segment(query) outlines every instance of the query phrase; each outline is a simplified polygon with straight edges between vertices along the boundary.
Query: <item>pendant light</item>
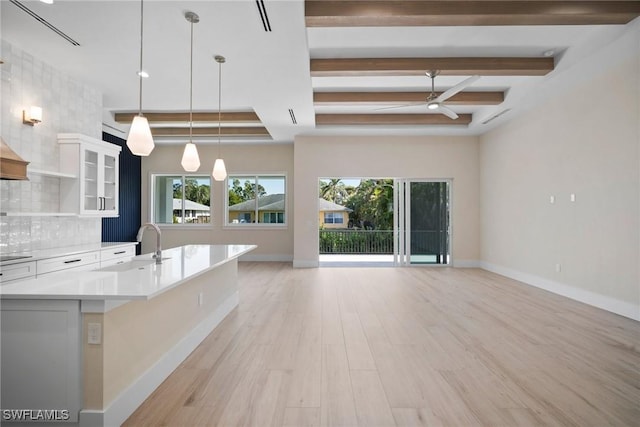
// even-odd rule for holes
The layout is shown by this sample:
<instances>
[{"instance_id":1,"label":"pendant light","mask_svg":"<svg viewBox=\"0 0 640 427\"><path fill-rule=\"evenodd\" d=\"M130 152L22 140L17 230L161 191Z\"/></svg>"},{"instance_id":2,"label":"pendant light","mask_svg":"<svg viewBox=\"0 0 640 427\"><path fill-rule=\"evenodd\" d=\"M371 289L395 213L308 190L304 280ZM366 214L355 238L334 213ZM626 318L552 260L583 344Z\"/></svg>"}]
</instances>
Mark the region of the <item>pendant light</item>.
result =
<instances>
[{"instance_id":1,"label":"pendant light","mask_svg":"<svg viewBox=\"0 0 640 427\"><path fill-rule=\"evenodd\" d=\"M200 166L200 161L196 145L192 142L193 126L193 24L198 23L199 21L199 16L193 12L189 11L185 13L185 19L191 23L191 41L190 64L190 112L189 116L190 120L189 141L185 146L181 163L182 167L188 172L194 172L198 170Z\"/></svg>"},{"instance_id":2,"label":"pendant light","mask_svg":"<svg viewBox=\"0 0 640 427\"><path fill-rule=\"evenodd\" d=\"M220 156L221 134L221 67L225 60L225 56L217 55L213 58L218 62L219 66L219 92L218 119L218 154L216 159L214 165L212 173L214 180L219 181L224 181L227 176L226 168L224 161Z\"/></svg>"},{"instance_id":3,"label":"pendant light","mask_svg":"<svg viewBox=\"0 0 640 427\"><path fill-rule=\"evenodd\" d=\"M142 114L142 82L143 76L149 76L143 70L143 0L140 0L140 15L141 19L140 24L140 66L138 71L139 81L139 110L138 115L133 118L127 139L126 144L129 149L134 155L141 156L148 156L154 148L154 143L148 121Z\"/></svg>"}]
</instances>

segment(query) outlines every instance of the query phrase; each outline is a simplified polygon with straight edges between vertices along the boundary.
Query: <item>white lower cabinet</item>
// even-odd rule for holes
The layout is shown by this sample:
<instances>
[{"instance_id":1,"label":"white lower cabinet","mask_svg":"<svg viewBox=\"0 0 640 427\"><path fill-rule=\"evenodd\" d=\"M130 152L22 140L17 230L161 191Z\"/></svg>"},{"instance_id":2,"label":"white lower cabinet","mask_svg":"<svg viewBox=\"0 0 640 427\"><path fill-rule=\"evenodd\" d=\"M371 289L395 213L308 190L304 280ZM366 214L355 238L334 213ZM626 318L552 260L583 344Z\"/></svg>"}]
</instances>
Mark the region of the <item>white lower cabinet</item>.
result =
<instances>
[{"instance_id":1,"label":"white lower cabinet","mask_svg":"<svg viewBox=\"0 0 640 427\"><path fill-rule=\"evenodd\" d=\"M110 266L127 262L131 260L136 254L135 249L135 245L131 245L133 246L115 248L111 249L105 249L101 250L100 263L100 268L102 268Z\"/></svg>"},{"instance_id":2,"label":"white lower cabinet","mask_svg":"<svg viewBox=\"0 0 640 427\"><path fill-rule=\"evenodd\" d=\"M0 368L2 372L0 389L3 409L27 409L58 410L55 416L61 416L55 424L77 423L82 405L82 393L81 324L80 301L75 300L20 300L2 299L0 303L1 308L0 329ZM17 425L53 425L52 423L26 422Z\"/></svg>"},{"instance_id":3,"label":"white lower cabinet","mask_svg":"<svg viewBox=\"0 0 640 427\"><path fill-rule=\"evenodd\" d=\"M19 263L7 265L0 267L0 285L9 283L16 280L32 278L36 276L36 263L37 262L33 261Z\"/></svg>"},{"instance_id":4,"label":"white lower cabinet","mask_svg":"<svg viewBox=\"0 0 640 427\"><path fill-rule=\"evenodd\" d=\"M100 251L92 251L83 253L45 259L37 261L37 276L63 270L91 270L99 268L100 256Z\"/></svg>"},{"instance_id":5,"label":"white lower cabinet","mask_svg":"<svg viewBox=\"0 0 640 427\"><path fill-rule=\"evenodd\" d=\"M22 262L0 266L0 285L16 282L15 281L38 277L54 273L64 273L72 271L89 271L127 262L131 260L136 254L136 247L137 243L125 244L119 243L118 246L96 250L54 257Z\"/></svg>"}]
</instances>

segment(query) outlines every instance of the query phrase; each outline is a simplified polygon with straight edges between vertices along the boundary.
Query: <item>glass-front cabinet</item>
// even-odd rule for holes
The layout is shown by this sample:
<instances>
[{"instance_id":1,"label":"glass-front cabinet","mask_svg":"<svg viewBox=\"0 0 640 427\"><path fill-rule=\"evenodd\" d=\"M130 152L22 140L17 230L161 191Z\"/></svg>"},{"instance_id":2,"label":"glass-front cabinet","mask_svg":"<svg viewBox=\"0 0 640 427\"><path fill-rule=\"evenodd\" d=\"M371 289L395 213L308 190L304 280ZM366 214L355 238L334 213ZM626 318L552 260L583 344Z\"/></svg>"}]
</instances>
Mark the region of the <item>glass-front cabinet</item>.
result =
<instances>
[{"instance_id":1,"label":"glass-front cabinet","mask_svg":"<svg viewBox=\"0 0 640 427\"><path fill-rule=\"evenodd\" d=\"M60 170L69 173L77 173L78 180L62 183L60 191L61 209L66 212L73 212L81 215L118 216L119 158L121 147L80 134L58 134L58 140L60 147Z\"/></svg>"}]
</instances>

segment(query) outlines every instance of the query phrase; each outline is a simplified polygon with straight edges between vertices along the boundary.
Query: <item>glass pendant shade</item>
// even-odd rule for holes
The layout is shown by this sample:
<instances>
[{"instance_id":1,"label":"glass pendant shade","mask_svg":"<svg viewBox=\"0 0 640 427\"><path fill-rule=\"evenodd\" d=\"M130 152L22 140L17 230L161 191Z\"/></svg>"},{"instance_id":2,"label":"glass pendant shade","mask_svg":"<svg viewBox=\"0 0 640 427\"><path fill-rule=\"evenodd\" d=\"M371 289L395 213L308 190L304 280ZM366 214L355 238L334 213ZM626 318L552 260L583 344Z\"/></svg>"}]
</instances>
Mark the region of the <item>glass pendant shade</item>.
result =
<instances>
[{"instance_id":1,"label":"glass pendant shade","mask_svg":"<svg viewBox=\"0 0 640 427\"><path fill-rule=\"evenodd\" d=\"M131 125L127 139L126 144L129 149L134 155L141 156L148 156L154 148L154 143L148 121L146 117L139 115L134 117Z\"/></svg>"},{"instance_id":2,"label":"glass pendant shade","mask_svg":"<svg viewBox=\"0 0 640 427\"><path fill-rule=\"evenodd\" d=\"M191 142L186 144L184 150L182 159L181 164L185 171L190 172L194 172L198 170L200 166L200 161L196 145Z\"/></svg>"},{"instance_id":3,"label":"glass pendant shade","mask_svg":"<svg viewBox=\"0 0 640 427\"><path fill-rule=\"evenodd\" d=\"M223 158L219 158L215 160L215 161L212 173L214 180L219 181L223 181L225 180L227 176L226 167Z\"/></svg>"}]
</instances>

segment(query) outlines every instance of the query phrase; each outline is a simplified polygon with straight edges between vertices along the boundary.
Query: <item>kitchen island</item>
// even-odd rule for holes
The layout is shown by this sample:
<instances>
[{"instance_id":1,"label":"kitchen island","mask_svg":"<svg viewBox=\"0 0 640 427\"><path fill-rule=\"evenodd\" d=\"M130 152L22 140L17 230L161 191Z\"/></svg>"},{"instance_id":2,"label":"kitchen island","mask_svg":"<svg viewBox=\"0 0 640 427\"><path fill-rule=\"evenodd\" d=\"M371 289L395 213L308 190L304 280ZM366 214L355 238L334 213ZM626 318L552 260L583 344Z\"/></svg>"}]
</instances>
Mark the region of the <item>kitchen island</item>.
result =
<instances>
[{"instance_id":1,"label":"kitchen island","mask_svg":"<svg viewBox=\"0 0 640 427\"><path fill-rule=\"evenodd\" d=\"M53 410L58 419L70 425L92 426L121 424L158 385L177 367L238 303L237 278L237 261L240 256L254 249L255 245L188 245L163 251L161 264L157 264L148 254L135 257L132 261L96 271L59 273L40 278L7 284L1 288L2 328L1 342L2 410L19 409Z\"/></svg>"}]
</instances>

